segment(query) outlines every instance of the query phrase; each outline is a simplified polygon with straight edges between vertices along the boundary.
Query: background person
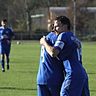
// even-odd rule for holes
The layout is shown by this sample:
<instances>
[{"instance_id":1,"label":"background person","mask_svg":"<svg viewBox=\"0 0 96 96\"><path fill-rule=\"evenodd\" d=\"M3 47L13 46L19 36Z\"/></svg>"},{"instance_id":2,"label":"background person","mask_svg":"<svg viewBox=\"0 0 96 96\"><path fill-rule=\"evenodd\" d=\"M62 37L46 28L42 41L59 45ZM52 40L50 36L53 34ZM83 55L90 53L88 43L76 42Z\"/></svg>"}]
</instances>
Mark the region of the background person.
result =
<instances>
[{"instance_id":1,"label":"background person","mask_svg":"<svg viewBox=\"0 0 96 96\"><path fill-rule=\"evenodd\" d=\"M3 19L1 22L0 33L0 40L1 54L1 62L2 68L2 72L5 72L5 57L6 55L7 69L8 71L9 69L9 63L10 59L9 58L11 47L11 42L12 38L14 35L14 34L11 28L8 27L8 24L7 19Z\"/></svg>"}]
</instances>

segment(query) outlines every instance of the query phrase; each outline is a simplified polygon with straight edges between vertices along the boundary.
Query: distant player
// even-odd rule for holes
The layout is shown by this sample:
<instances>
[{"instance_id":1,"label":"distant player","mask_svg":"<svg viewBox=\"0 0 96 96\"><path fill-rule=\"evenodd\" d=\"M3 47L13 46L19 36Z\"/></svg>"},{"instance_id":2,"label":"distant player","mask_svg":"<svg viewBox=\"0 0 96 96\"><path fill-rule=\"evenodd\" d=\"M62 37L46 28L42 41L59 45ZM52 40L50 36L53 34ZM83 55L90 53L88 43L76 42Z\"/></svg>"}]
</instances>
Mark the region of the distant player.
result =
<instances>
[{"instance_id":1,"label":"distant player","mask_svg":"<svg viewBox=\"0 0 96 96\"><path fill-rule=\"evenodd\" d=\"M65 73L66 73L64 81L61 88L60 96L90 96L88 84L88 77L86 72L84 68L83 69L82 61L81 44L79 40L77 38L70 30L70 21L67 17L63 16L60 16L56 18L54 22L54 26L55 30L59 33L59 35L54 45L54 47L49 45L44 38L42 38L42 42L41 43L45 48L50 55L51 56L54 58L54 57L58 57L59 60L63 61L63 64L65 69Z\"/></svg>"},{"instance_id":2,"label":"distant player","mask_svg":"<svg viewBox=\"0 0 96 96\"><path fill-rule=\"evenodd\" d=\"M11 41L14 34L11 28L8 27L8 23L6 19L4 19L1 21L0 34L0 49L1 53L0 51L1 55L1 62L2 68L2 72L5 72L5 61L8 63L7 64L7 70L9 70L9 58L11 46ZM6 60L5 59L5 55L6 56Z\"/></svg>"},{"instance_id":3,"label":"distant player","mask_svg":"<svg viewBox=\"0 0 96 96\"><path fill-rule=\"evenodd\" d=\"M50 56L44 47L43 45L41 48L40 62L37 78L37 86L38 96L60 96L60 91L62 83L64 79L64 72L63 63L56 58L56 57L54 58ZM57 38L57 36L54 32L50 32L46 37L43 38L45 38L47 43L52 46L54 45Z\"/></svg>"}]
</instances>

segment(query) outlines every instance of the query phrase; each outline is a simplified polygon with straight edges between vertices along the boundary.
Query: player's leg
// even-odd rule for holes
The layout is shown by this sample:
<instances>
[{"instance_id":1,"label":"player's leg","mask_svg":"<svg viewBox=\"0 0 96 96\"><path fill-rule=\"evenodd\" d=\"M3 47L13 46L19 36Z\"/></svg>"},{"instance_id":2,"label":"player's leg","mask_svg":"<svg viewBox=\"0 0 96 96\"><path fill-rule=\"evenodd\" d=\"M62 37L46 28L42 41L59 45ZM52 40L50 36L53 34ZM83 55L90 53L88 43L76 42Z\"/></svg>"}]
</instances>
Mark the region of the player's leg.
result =
<instances>
[{"instance_id":1,"label":"player's leg","mask_svg":"<svg viewBox=\"0 0 96 96\"><path fill-rule=\"evenodd\" d=\"M82 96L90 96L89 88L88 81L88 77L85 81L82 93Z\"/></svg>"},{"instance_id":2,"label":"player's leg","mask_svg":"<svg viewBox=\"0 0 96 96\"><path fill-rule=\"evenodd\" d=\"M10 58L9 60L9 54L6 54L6 58L7 66L7 70L9 70L9 62Z\"/></svg>"},{"instance_id":3,"label":"player's leg","mask_svg":"<svg viewBox=\"0 0 96 96\"><path fill-rule=\"evenodd\" d=\"M58 85L50 85L50 87L48 87L52 96L60 96L61 85L56 86Z\"/></svg>"},{"instance_id":4,"label":"player's leg","mask_svg":"<svg viewBox=\"0 0 96 96\"><path fill-rule=\"evenodd\" d=\"M62 84L61 91L60 92L60 96L69 96L69 89L71 82L71 80L68 80L66 78Z\"/></svg>"},{"instance_id":5,"label":"player's leg","mask_svg":"<svg viewBox=\"0 0 96 96\"><path fill-rule=\"evenodd\" d=\"M50 92L47 86L45 85L37 85L37 93L38 95L36 96L51 96Z\"/></svg>"},{"instance_id":6,"label":"player's leg","mask_svg":"<svg viewBox=\"0 0 96 96\"><path fill-rule=\"evenodd\" d=\"M85 79L73 79L75 80L71 79L73 80L68 79L70 80L66 79L68 80L65 79L62 85L61 89L60 96L82 96L82 90L84 85Z\"/></svg>"},{"instance_id":7,"label":"player's leg","mask_svg":"<svg viewBox=\"0 0 96 96\"><path fill-rule=\"evenodd\" d=\"M6 55L6 60L7 66L7 70L9 70L10 65L9 64L10 60L9 55L10 55L10 51L11 45L6 45L6 51L5 49Z\"/></svg>"},{"instance_id":8,"label":"player's leg","mask_svg":"<svg viewBox=\"0 0 96 96\"><path fill-rule=\"evenodd\" d=\"M1 62L2 68L2 72L5 72L5 56L4 55L6 54L1 54Z\"/></svg>"}]
</instances>

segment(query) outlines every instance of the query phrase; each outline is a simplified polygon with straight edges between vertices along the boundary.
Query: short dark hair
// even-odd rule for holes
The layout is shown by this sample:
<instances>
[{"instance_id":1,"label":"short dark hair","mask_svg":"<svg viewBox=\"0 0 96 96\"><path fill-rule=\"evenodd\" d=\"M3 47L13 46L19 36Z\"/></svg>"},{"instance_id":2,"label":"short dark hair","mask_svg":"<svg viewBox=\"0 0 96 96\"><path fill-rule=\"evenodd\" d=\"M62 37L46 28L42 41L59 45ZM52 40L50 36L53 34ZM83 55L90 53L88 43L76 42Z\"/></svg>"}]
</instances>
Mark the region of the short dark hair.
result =
<instances>
[{"instance_id":1,"label":"short dark hair","mask_svg":"<svg viewBox=\"0 0 96 96\"><path fill-rule=\"evenodd\" d=\"M7 22L7 19L4 19L1 21L6 22Z\"/></svg>"},{"instance_id":2,"label":"short dark hair","mask_svg":"<svg viewBox=\"0 0 96 96\"><path fill-rule=\"evenodd\" d=\"M61 23L65 25L65 24L69 27L67 27L70 31L71 24L69 18L65 16L59 16L54 19L57 20L61 22Z\"/></svg>"}]
</instances>

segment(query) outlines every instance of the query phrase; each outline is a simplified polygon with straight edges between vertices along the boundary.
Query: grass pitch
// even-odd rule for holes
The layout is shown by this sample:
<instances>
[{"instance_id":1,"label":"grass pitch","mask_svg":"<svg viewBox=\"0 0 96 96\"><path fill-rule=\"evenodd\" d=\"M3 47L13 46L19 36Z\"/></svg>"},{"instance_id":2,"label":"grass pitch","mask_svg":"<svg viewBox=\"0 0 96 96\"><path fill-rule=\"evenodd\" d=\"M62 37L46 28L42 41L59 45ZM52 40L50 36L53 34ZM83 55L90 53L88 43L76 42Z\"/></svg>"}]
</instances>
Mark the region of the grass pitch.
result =
<instances>
[{"instance_id":1,"label":"grass pitch","mask_svg":"<svg viewBox=\"0 0 96 96\"><path fill-rule=\"evenodd\" d=\"M5 70L5 71L3 74L0 70L0 96L37 96L37 90L36 79L38 68L39 62L40 48L39 41L22 41L20 45L19 43L18 46L15 40L12 44L12 47L10 57L10 70ZM91 96L96 96L96 43L94 42L89 42L87 43L83 43L83 64L88 74L89 78L89 83Z\"/></svg>"}]
</instances>

